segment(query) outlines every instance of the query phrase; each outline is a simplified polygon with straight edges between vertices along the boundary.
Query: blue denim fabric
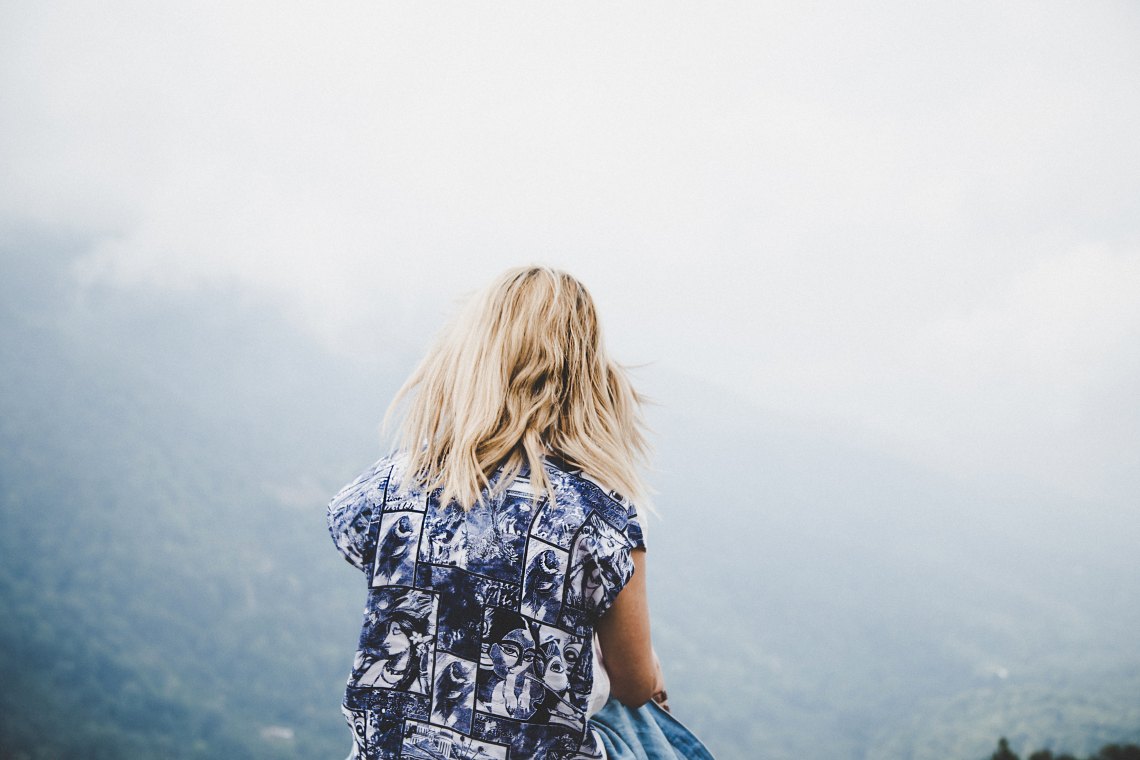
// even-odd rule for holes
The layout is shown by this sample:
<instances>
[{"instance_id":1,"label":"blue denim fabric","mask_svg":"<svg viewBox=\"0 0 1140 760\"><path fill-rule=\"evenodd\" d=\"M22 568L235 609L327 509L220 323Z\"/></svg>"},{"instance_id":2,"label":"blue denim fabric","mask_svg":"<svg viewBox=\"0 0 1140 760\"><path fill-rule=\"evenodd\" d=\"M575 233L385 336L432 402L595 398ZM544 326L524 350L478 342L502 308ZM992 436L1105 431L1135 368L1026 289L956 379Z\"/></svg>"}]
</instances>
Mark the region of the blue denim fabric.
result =
<instances>
[{"instance_id":1,"label":"blue denim fabric","mask_svg":"<svg viewBox=\"0 0 1140 760\"><path fill-rule=\"evenodd\" d=\"M697 737L682 724L652 701L635 710L614 699L610 699L603 708L591 718L591 724L597 731L606 749L609 760L713 760L713 756Z\"/></svg>"}]
</instances>

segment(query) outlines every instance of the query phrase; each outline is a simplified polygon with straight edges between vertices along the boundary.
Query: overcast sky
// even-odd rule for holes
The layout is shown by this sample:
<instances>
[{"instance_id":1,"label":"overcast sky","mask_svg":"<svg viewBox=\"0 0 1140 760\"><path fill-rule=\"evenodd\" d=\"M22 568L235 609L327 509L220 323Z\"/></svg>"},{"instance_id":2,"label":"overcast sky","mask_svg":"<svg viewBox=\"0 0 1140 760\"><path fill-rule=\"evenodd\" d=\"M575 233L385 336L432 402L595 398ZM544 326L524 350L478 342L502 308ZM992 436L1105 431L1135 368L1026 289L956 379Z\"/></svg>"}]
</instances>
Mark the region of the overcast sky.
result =
<instances>
[{"instance_id":1,"label":"overcast sky","mask_svg":"<svg viewBox=\"0 0 1140 760\"><path fill-rule=\"evenodd\" d=\"M76 271L81 281L153 290L237 285L271 298L317 337L340 349L383 331L420 342L458 295L511 265L533 261L563 267L583 279L599 300L612 349L619 359L682 369L738 391L761 407L848 432L903 456L967 477L1006 477L1084 497L1128 497L1140 482L1140 28L1140 8L1132 2L616 3L162 3L5 3L0 8L0 211L9 220L68 230L91 243Z\"/></svg>"}]
</instances>

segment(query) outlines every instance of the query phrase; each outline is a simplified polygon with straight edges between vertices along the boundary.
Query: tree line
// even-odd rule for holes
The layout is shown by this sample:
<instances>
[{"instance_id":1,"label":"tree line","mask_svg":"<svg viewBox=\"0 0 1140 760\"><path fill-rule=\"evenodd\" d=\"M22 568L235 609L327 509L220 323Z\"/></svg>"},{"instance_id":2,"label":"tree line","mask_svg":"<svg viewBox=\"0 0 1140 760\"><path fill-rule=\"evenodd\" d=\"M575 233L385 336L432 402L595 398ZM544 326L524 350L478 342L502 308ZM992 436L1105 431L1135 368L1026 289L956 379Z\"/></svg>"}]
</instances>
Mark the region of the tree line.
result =
<instances>
[{"instance_id":1,"label":"tree line","mask_svg":"<svg viewBox=\"0 0 1140 760\"><path fill-rule=\"evenodd\" d=\"M1101 747L1098 752L1087 757L1086 760L1140 760L1140 745L1132 744L1109 744ZM1039 749L1028 755L1026 760L1081 760L1075 756L1068 753L1054 754L1052 750L1046 749ZM999 738L997 749L991 755L990 760L1021 760L1020 756L1011 750L1006 737Z\"/></svg>"}]
</instances>

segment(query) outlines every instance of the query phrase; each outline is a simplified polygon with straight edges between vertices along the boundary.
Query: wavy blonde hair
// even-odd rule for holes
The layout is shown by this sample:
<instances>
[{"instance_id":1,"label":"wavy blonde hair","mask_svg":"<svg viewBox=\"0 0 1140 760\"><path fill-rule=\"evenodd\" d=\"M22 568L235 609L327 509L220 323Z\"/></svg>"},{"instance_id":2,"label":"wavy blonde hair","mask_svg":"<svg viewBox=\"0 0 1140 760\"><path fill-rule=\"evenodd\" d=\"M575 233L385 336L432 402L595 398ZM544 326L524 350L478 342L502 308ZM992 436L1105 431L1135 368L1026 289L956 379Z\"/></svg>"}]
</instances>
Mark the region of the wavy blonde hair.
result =
<instances>
[{"instance_id":1,"label":"wavy blonde hair","mask_svg":"<svg viewBox=\"0 0 1140 760\"><path fill-rule=\"evenodd\" d=\"M441 504L453 500L465 509L513 481L527 464L536 496L552 492L542 461L550 454L637 501L647 495L638 470L649 454L640 410L644 399L632 388L625 370L607 356L593 301L585 287L568 273L536 266L511 269L473 299L442 333L399 392L385 416L385 429L405 405L397 443L409 455L408 471L418 486L441 491ZM491 477L502 466L504 472L492 488Z\"/></svg>"}]
</instances>

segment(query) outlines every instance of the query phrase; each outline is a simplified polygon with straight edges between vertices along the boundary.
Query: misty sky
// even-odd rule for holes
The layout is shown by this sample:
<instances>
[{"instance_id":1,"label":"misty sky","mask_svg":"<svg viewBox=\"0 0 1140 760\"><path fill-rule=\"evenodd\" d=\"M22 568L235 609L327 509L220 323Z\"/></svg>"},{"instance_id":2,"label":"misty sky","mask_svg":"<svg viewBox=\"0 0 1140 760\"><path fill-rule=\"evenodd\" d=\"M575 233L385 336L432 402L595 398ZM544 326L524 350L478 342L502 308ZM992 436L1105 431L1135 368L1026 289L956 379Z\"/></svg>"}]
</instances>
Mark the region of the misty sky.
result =
<instances>
[{"instance_id":1,"label":"misty sky","mask_svg":"<svg viewBox=\"0 0 1140 760\"><path fill-rule=\"evenodd\" d=\"M599 300L612 350L625 363L653 362L714 381L767 408L966 478L1006 479L1081 497L1122 499L1140 486L1140 8L1129 2L623 3L136 3L98 2L0 5L0 214L3 222L63 231L89 243L75 270L77 282L153 290L236 286L268 299L333 348L422 342L462 293L511 265L533 261L563 267L583 279Z\"/></svg>"}]
</instances>

